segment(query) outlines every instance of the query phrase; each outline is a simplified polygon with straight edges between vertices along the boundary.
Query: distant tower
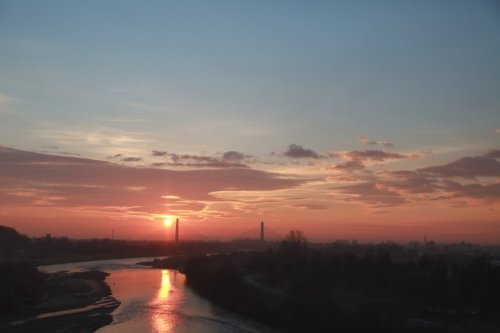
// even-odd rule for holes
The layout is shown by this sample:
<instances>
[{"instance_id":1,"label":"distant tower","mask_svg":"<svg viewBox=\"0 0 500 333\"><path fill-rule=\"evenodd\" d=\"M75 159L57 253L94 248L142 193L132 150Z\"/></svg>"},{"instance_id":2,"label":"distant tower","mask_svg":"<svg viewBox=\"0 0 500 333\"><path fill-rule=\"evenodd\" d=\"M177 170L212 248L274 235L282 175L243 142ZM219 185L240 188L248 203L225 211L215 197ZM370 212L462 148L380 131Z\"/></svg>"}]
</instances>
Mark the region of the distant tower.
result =
<instances>
[{"instance_id":1,"label":"distant tower","mask_svg":"<svg viewBox=\"0 0 500 333\"><path fill-rule=\"evenodd\" d=\"M175 236L175 242L178 243L179 239L179 220L177 217L176 221Z\"/></svg>"},{"instance_id":2,"label":"distant tower","mask_svg":"<svg viewBox=\"0 0 500 333\"><path fill-rule=\"evenodd\" d=\"M264 223L262 220L261 224L260 233L260 240L263 241L264 241Z\"/></svg>"}]
</instances>

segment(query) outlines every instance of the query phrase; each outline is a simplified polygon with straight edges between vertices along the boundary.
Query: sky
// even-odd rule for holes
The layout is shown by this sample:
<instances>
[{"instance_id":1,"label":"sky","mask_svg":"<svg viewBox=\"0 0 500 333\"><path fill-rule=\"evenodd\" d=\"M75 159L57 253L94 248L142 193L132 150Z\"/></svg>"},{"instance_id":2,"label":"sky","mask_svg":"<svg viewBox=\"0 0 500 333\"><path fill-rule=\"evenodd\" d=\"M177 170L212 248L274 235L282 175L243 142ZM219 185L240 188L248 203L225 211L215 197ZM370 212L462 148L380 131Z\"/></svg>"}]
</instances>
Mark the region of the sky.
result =
<instances>
[{"instance_id":1,"label":"sky","mask_svg":"<svg viewBox=\"0 0 500 333\"><path fill-rule=\"evenodd\" d=\"M32 236L108 237L113 229L117 238L142 239L170 239L171 231L162 224L167 215L181 219L185 238L224 239L257 236L261 220L279 236L293 229L302 230L310 240L404 241L430 239L446 242L463 241L499 244L500 236L500 4L495 1L152 1L5 1L0 1L0 222Z\"/></svg>"}]
</instances>

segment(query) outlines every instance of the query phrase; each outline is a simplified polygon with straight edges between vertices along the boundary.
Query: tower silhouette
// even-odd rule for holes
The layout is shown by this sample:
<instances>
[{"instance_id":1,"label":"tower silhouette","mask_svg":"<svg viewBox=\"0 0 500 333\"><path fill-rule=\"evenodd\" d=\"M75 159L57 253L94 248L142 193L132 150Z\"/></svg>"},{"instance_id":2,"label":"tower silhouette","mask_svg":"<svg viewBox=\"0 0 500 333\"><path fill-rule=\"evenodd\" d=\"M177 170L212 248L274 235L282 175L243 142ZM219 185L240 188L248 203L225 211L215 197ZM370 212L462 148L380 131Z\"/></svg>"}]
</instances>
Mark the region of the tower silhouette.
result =
<instances>
[{"instance_id":1,"label":"tower silhouette","mask_svg":"<svg viewBox=\"0 0 500 333\"><path fill-rule=\"evenodd\" d=\"M179 239L179 220L177 217L176 221L175 236L175 242L178 243Z\"/></svg>"},{"instance_id":2,"label":"tower silhouette","mask_svg":"<svg viewBox=\"0 0 500 333\"><path fill-rule=\"evenodd\" d=\"M260 240L263 241L264 241L264 223L262 220L261 224L260 233Z\"/></svg>"}]
</instances>

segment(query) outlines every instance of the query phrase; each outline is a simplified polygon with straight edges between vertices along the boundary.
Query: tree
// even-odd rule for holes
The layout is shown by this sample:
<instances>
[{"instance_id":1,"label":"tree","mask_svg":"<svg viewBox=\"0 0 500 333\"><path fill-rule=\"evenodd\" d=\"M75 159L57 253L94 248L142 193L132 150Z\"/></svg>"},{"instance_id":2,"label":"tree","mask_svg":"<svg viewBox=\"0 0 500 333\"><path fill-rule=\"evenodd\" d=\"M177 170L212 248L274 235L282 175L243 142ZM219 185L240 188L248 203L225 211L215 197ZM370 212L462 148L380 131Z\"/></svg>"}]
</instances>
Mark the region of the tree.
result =
<instances>
[{"instance_id":1,"label":"tree","mask_svg":"<svg viewBox=\"0 0 500 333\"><path fill-rule=\"evenodd\" d=\"M308 243L302 231L298 230L291 230L285 237L283 241L281 242L281 246L284 251L288 253L296 253L298 254L303 252L307 249Z\"/></svg>"},{"instance_id":2,"label":"tree","mask_svg":"<svg viewBox=\"0 0 500 333\"><path fill-rule=\"evenodd\" d=\"M2 250L7 252L12 250L27 249L30 245L30 239L26 236L20 234L13 228L5 226L0 226L0 255Z\"/></svg>"}]
</instances>

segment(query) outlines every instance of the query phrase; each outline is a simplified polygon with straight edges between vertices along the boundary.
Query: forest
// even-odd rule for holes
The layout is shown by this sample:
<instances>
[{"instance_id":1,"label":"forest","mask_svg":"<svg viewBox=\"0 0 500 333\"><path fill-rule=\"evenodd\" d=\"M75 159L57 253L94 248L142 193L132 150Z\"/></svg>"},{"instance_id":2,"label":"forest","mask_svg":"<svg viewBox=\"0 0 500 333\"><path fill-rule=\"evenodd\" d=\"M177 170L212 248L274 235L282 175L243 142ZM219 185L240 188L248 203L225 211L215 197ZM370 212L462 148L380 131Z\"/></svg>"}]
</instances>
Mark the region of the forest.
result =
<instances>
[{"instance_id":1,"label":"forest","mask_svg":"<svg viewBox=\"0 0 500 333\"><path fill-rule=\"evenodd\" d=\"M185 271L190 285L200 293L222 306L288 332L322 332L326 331L355 332L378 331L385 332L497 332L500 327L500 267L496 261L498 253L492 253L473 251L474 247L464 244L452 246L442 246L432 243L417 247L385 243L373 245L361 245L354 243L337 243L317 245L308 244L300 231L293 231L283 240L279 247L262 252L243 252L214 256L199 256L187 261Z\"/></svg>"}]
</instances>

